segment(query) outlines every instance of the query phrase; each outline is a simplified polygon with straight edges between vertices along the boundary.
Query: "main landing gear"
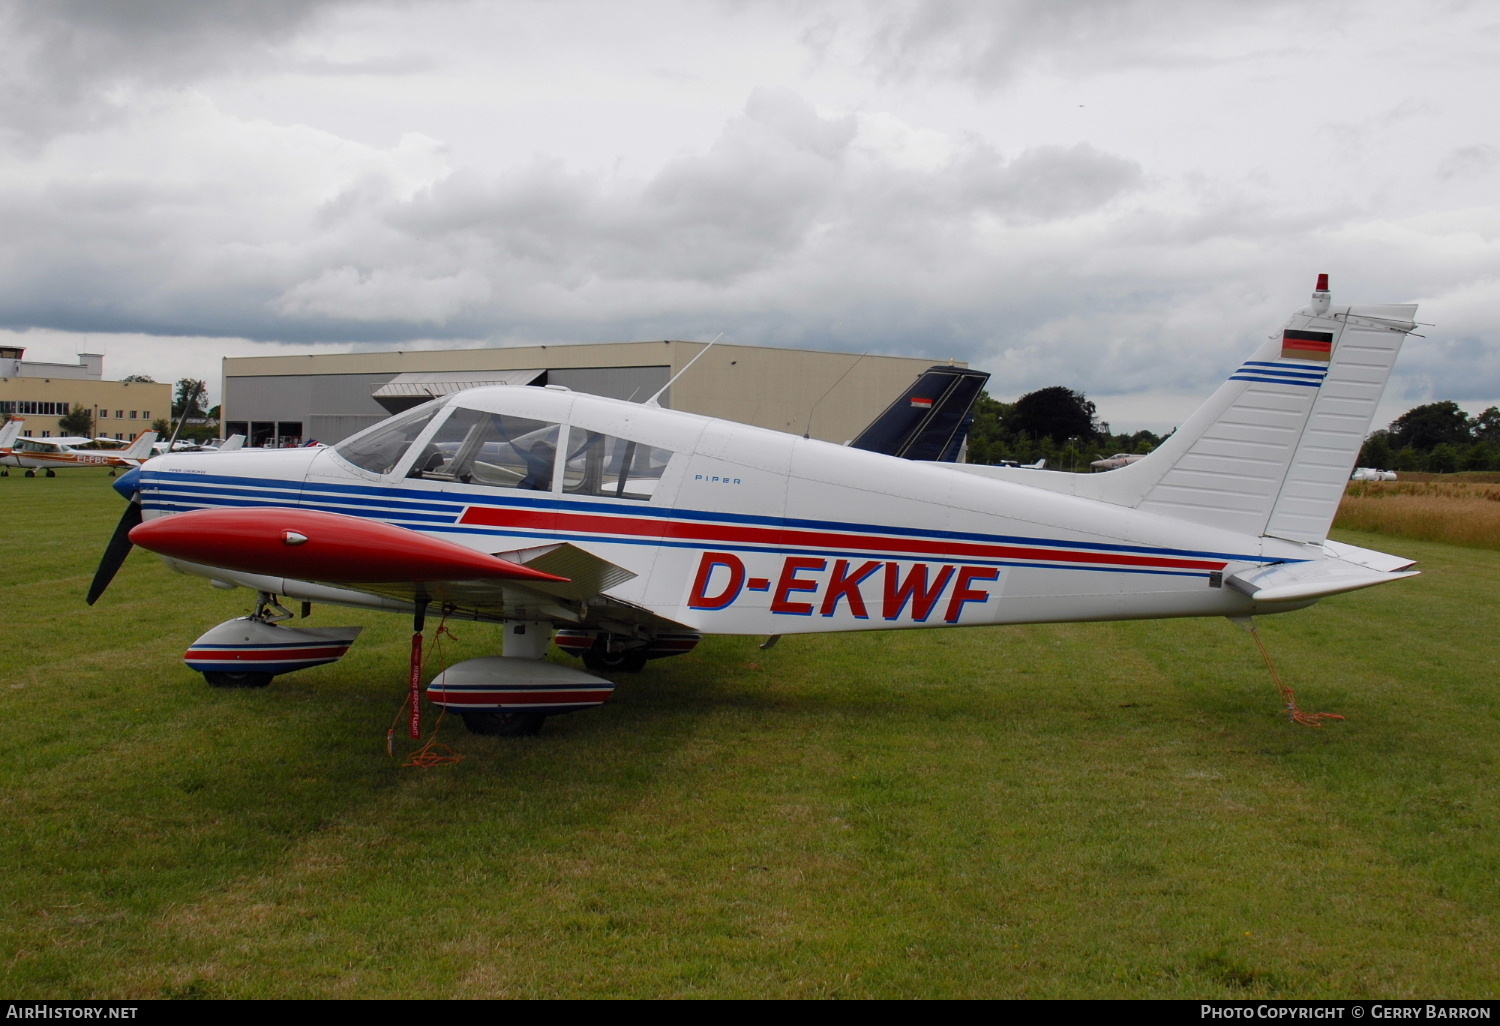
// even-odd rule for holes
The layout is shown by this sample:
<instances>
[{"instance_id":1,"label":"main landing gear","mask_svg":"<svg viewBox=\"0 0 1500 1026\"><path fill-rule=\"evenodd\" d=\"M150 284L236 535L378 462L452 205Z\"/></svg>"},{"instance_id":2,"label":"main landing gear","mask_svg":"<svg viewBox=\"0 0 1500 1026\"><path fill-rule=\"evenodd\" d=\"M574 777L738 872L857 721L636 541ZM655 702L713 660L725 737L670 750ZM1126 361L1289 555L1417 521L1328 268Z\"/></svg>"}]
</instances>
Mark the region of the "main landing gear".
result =
<instances>
[{"instance_id":1,"label":"main landing gear","mask_svg":"<svg viewBox=\"0 0 1500 1026\"><path fill-rule=\"evenodd\" d=\"M545 661L552 638L552 626L544 621L505 621L503 656L464 660L440 672L427 686L428 701L458 712L469 731L482 735L516 737L537 734L547 717L596 707L609 700L615 684L579 670Z\"/></svg>"},{"instance_id":2,"label":"main landing gear","mask_svg":"<svg viewBox=\"0 0 1500 1026\"><path fill-rule=\"evenodd\" d=\"M684 654L692 650L701 638L697 633L660 633L644 638L639 638L599 631L566 629L557 631L555 641L559 648L582 659L586 668L596 673L639 673L649 660Z\"/></svg>"}]
</instances>

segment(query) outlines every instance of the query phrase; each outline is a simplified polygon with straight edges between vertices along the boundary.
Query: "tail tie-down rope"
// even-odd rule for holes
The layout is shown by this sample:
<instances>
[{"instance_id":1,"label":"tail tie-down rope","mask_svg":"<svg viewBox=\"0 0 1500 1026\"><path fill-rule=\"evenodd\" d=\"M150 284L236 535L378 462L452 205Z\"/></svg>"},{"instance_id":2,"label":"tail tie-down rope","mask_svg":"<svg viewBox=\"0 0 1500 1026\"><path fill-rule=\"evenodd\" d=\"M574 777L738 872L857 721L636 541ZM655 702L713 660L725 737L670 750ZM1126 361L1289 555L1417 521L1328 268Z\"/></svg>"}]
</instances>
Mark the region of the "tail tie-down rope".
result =
<instances>
[{"instance_id":1,"label":"tail tie-down rope","mask_svg":"<svg viewBox=\"0 0 1500 1026\"><path fill-rule=\"evenodd\" d=\"M420 680L424 678L428 657L439 664L443 662L443 637L457 641L456 636L445 626L450 609L445 608L443 618L434 632L429 650L424 656L421 631L414 632L412 640L412 671L409 692L397 712L387 733L387 755L394 758L394 737L403 718L409 718L411 736L419 740L421 733L420 704ZM437 737L446 713L446 706L440 706L437 721L433 723L428 741L420 748L409 754L401 768L429 768L457 763L466 758L445 744L439 743Z\"/></svg>"},{"instance_id":2,"label":"tail tie-down rope","mask_svg":"<svg viewBox=\"0 0 1500 1026\"><path fill-rule=\"evenodd\" d=\"M1297 703L1295 694L1290 686L1284 683L1251 617L1231 617L1234 622L1249 632L1258 648L1283 699L1287 713L1292 721L1308 727L1322 728L1328 720L1344 721L1345 716L1326 712L1308 713L1301 710Z\"/></svg>"}]
</instances>

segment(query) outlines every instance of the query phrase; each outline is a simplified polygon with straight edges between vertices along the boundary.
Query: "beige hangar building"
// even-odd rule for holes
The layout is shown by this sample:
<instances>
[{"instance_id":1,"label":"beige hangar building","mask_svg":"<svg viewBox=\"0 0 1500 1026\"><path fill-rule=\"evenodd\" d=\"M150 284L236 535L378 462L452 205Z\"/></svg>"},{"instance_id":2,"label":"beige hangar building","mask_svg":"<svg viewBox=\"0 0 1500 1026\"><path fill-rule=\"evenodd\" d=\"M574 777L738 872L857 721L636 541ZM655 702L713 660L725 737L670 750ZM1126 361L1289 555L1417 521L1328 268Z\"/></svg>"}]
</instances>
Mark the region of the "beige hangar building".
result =
<instances>
[{"instance_id":1,"label":"beige hangar building","mask_svg":"<svg viewBox=\"0 0 1500 1026\"><path fill-rule=\"evenodd\" d=\"M311 440L332 444L386 417L437 396L480 385L560 385L577 391L640 402L652 396L705 349L706 343L673 340L450 350L224 358L223 366L222 432L245 434L252 445L296 444ZM925 357L897 357L719 344L705 354L657 400L662 406L842 443L852 438L931 365L950 361Z\"/></svg>"}]
</instances>

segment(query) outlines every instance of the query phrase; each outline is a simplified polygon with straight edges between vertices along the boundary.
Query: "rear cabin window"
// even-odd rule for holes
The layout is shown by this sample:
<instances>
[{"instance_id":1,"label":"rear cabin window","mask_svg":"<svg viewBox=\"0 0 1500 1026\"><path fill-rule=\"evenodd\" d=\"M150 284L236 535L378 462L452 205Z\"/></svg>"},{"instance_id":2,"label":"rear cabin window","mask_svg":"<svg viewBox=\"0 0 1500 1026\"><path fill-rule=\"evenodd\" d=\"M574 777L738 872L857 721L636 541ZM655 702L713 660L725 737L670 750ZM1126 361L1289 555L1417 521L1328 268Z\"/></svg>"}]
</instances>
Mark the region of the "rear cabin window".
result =
<instances>
[{"instance_id":1,"label":"rear cabin window","mask_svg":"<svg viewBox=\"0 0 1500 1026\"><path fill-rule=\"evenodd\" d=\"M440 426L409 470L408 477L516 489L550 491L560 429L558 424L458 407Z\"/></svg>"},{"instance_id":2,"label":"rear cabin window","mask_svg":"<svg viewBox=\"0 0 1500 1026\"><path fill-rule=\"evenodd\" d=\"M367 471L383 475L393 471L412 443L442 406L436 403L428 403L388 419L365 431L335 445L333 450L346 461Z\"/></svg>"},{"instance_id":3,"label":"rear cabin window","mask_svg":"<svg viewBox=\"0 0 1500 1026\"><path fill-rule=\"evenodd\" d=\"M564 473L563 491L569 494L644 500L651 499L673 451L631 440L575 428L570 433Z\"/></svg>"}]
</instances>

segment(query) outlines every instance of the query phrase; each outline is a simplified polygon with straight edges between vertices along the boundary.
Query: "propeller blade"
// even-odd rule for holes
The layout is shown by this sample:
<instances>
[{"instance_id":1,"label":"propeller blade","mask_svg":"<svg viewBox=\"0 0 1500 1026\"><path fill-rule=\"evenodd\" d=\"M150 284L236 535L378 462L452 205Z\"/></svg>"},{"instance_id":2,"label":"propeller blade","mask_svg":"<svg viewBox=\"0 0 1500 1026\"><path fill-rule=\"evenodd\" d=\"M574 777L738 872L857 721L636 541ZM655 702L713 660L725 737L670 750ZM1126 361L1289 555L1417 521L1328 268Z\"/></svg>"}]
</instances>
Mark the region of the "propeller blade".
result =
<instances>
[{"instance_id":1,"label":"propeller blade","mask_svg":"<svg viewBox=\"0 0 1500 1026\"><path fill-rule=\"evenodd\" d=\"M87 604L93 605L104 592L129 554L133 546L129 536L130 531L142 522L142 506L137 502L130 502L122 516L106 548L87 595Z\"/></svg>"}]
</instances>

